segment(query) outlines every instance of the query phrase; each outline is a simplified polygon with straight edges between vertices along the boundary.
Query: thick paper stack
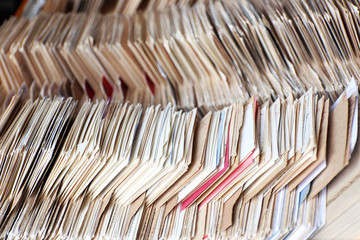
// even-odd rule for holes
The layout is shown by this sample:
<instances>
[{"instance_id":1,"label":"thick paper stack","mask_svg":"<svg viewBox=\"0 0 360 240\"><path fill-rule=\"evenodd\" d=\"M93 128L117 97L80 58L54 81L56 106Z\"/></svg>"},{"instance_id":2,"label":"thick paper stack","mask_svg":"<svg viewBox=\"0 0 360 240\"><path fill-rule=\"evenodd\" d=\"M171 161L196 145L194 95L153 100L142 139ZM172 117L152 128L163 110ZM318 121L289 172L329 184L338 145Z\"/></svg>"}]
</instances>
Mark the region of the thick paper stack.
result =
<instances>
[{"instance_id":1,"label":"thick paper stack","mask_svg":"<svg viewBox=\"0 0 360 240\"><path fill-rule=\"evenodd\" d=\"M112 13L120 13L128 15L136 13L136 11L147 11L153 9L163 10L165 8L171 5L184 6L191 4L195 1L193 0L93 0L89 1L75 0L24 0L22 8L18 11L18 15L24 15L22 16L32 17L38 13L39 11L52 13L61 12L93 12L105 14Z\"/></svg>"},{"instance_id":2,"label":"thick paper stack","mask_svg":"<svg viewBox=\"0 0 360 240\"><path fill-rule=\"evenodd\" d=\"M25 90L13 97L2 115L0 124L1 182L1 210L0 229L1 237L10 239L25 238L35 239L60 238L132 239L229 238L282 238L301 239L310 237L325 223L327 202L325 186L347 165L356 142L358 127L357 85L353 81L331 108L328 97L315 94L310 90L299 98L279 98L274 102L259 103L256 97L244 102L238 102L200 118L197 108L188 112L178 111L170 105L144 108L127 103L98 101L79 104L71 98L47 97L34 99Z\"/></svg>"},{"instance_id":3,"label":"thick paper stack","mask_svg":"<svg viewBox=\"0 0 360 240\"><path fill-rule=\"evenodd\" d=\"M324 1L304 2L300 0L282 3L270 1L266 6L259 2L236 1L232 2L212 1L206 4L201 2L182 8L173 6L166 8L162 11L152 10L137 13L129 16L116 14L101 15L96 13L64 13L48 14L42 13L30 20L23 18L11 18L0 28L0 67L1 85L9 92L16 90L25 82L29 87L35 83L39 87L67 89L77 93L82 90L89 98L98 99L111 98L134 103L141 103L145 106L160 104L164 106L169 102L188 110L198 106L203 113L212 110L218 110L240 99L244 101L253 96L258 96L261 101L294 95L298 97L313 88L314 92L326 93L333 102L349 83L352 76L357 82L360 77L358 60L360 51L358 36L359 22L356 3Z\"/></svg>"},{"instance_id":4,"label":"thick paper stack","mask_svg":"<svg viewBox=\"0 0 360 240\"><path fill-rule=\"evenodd\" d=\"M327 197L326 224L315 237L315 239L353 239L360 236L358 222L357 222L359 210L358 202L359 196L358 190L359 188L359 177L360 169L359 142L357 142L354 149L349 165L339 174L335 178L327 187Z\"/></svg>"},{"instance_id":5,"label":"thick paper stack","mask_svg":"<svg viewBox=\"0 0 360 240\"><path fill-rule=\"evenodd\" d=\"M358 222L359 148L357 144L359 113L358 85L360 81L359 2L350 0L268 1L249 0L223 1L116 0L112 1L49 0L24 2L24 17L12 17L0 27L0 106L0 183L0 239L302 239L359 238Z\"/></svg>"}]
</instances>

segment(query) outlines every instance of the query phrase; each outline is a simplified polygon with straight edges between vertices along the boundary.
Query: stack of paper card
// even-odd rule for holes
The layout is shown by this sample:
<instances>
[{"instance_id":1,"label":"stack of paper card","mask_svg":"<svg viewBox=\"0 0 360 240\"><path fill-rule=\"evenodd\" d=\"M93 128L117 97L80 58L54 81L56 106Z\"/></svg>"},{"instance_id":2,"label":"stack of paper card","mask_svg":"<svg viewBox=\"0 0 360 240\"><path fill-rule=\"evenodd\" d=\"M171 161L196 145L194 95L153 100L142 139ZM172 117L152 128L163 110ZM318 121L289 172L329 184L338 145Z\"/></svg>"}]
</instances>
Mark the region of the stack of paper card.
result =
<instances>
[{"instance_id":1,"label":"stack of paper card","mask_svg":"<svg viewBox=\"0 0 360 240\"><path fill-rule=\"evenodd\" d=\"M338 174L332 182L328 185L327 190L326 225L315 235L314 239L352 239L360 237L358 219L359 207L358 201L360 196L358 191L360 184L359 178L360 168L360 159L359 142L357 142L349 164L343 171Z\"/></svg>"},{"instance_id":2,"label":"stack of paper card","mask_svg":"<svg viewBox=\"0 0 360 240\"><path fill-rule=\"evenodd\" d=\"M189 112L176 111L171 105L162 110L160 106L147 108L143 113L140 105L100 102L93 103L87 102L79 107L71 98L63 99L58 97L24 101L26 100L17 94L13 98L1 120L1 191L1 237L34 236L42 237L55 236L62 233L65 237L76 236L92 236L102 220L102 212L113 205L122 213L111 228L105 232L119 231L119 223L123 224L126 217L138 198L148 196L155 199L185 172L191 162L192 150L196 120L196 109ZM63 221L56 221L60 216Z\"/></svg>"},{"instance_id":3,"label":"stack of paper card","mask_svg":"<svg viewBox=\"0 0 360 240\"><path fill-rule=\"evenodd\" d=\"M24 0L20 9L18 10L17 15L21 16L31 17L35 16L39 12L47 12L51 13L62 12L93 12L105 14L116 13L120 13L128 15L133 14L137 11L147 11L152 9L156 9L161 10L165 8L170 5L176 4L178 6L185 6L193 3L195 0L94 0L90 1L76 0Z\"/></svg>"},{"instance_id":4,"label":"stack of paper card","mask_svg":"<svg viewBox=\"0 0 360 240\"><path fill-rule=\"evenodd\" d=\"M151 10L130 15L111 14L103 15L95 13L58 13L52 14L40 13L30 20L26 18L11 18L0 28L0 75L1 83L7 92L16 90L25 82L29 88L34 83L40 88L44 86L48 88L70 86L72 93L82 89L90 99L116 99L133 103L141 103L145 106L160 104L164 106L169 102L175 105L188 110L198 106L202 112L218 110L235 102L240 99L244 101L253 96L258 96L261 101L294 95L298 97L312 88L314 92L326 93L333 102L349 83L353 76L356 82L360 79L359 60L360 46L358 36L359 28L358 3L330 1L295 1L280 3L276 1L270 1L265 6L259 1L240 1L219 1L199 2L190 7L168 7L163 10ZM100 1L91 1L84 6L92 8L90 5Z\"/></svg>"},{"instance_id":5,"label":"stack of paper card","mask_svg":"<svg viewBox=\"0 0 360 240\"><path fill-rule=\"evenodd\" d=\"M349 154L352 150L346 147L357 134L357 121L352 125L354 117L358 117L358 113L352 108L354 103L344 95L340 98L344 105L329 109L329 101L309 93L298 99L278 100L271 104L266 103L261 106L254 104L254 100L245 104L240 128L237 154L231 155L231 142L226 147L224 159L225 164L218 167L213 173L201 175L202 172L192 173L176 195L165 194L166 198L149 207L146 213L146 221L155 221L143 231L141 237L145 239L160 238L170 239L189 238L200 239L206 237L210 239L229 238L281 239L285 237L291 239L305 239L310 237L325 223L326 213L326 192L318 188L327 185L336 174L331 169L341 170L344 166L329 160L336 156L332 153L326 154L326 149L333 148L336 142L338 151ZM341 146L339 136L332 135L333 131L340 133L340 128L350 124L349 131L344 131L344 139ZM345 107L343 114L350 117L342 119L338 112ZM198 149L206 159L206 149ZM229 125L229 133L233 132L231 124L232 118ZM208 132L212 128L210 120ZM356 87L353 97L357 96ZM343 155L344 163L347 156ZM337 121L339 126L332 122ZM331 129L327 130L330 124Z\"/></svg>"},{"instance_id":6,"label":"stack of paper card","mask_svg":"<svg viewBox=\"0 0 360 240\"><path fill-rule=\"evenodd\" d=\"M358 221L359 152L356 144L358 135L360 66L360 3L352 0L297 0L293 1L227 0L198 1L178 0L97 0L93 1L73 0L24 1L23 17L13 17L0 26L0 107L0 166L0 239L305 239L313 237L318 239L360 237Z\"/></svg>"},{"instance_id":7,"label":"stack of paper card","mask_svg":"<svg viewBox=\"0 0 360 240\"><path fill-rule=\"evenodd\" d=\"M208 112L203 118L196 108L188 112L178 111L170 105L163 107L154 105L144 109L138 104L101 101L78 103L71 98L47 97L33 99L27 90L14 95L1 117L0 126L0 192L0 237L10 239L26 238L35 239L61 238L134 239L266 238L277 239L283 238L300 239L311 237L326 221L326 185L348 164L357 139L358 123L358 89L354 80L347 89L331 107L328 97L315 94L310 90L299 98L281 98L261 104L256 96L245 102L237 102L218 111Z\"/></svg>"}]
</instances>

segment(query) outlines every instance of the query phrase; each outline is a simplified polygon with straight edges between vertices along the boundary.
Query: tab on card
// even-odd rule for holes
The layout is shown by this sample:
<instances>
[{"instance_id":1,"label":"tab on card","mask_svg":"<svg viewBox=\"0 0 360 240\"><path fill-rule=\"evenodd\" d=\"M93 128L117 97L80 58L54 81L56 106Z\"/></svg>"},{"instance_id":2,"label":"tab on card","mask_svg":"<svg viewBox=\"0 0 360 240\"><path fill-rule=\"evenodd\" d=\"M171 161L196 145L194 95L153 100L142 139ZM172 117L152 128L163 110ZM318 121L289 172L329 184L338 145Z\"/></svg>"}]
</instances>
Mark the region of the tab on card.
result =
<instances>
[{"instance_id":1,"label":"tab on card","mask_svg":"<svg viewBox=\"0 0 360 240\"><path fill-rule=\"evenodd\" d=\"M77 151L78 151L80 155L82 155L86 148L88 144L88 141L84 142L83 142L77 145Z\"/></svg>"},{"instance_id":2,"label":"tab on card","mask_svg":"<svg viewBox=\"0 0 360 240\"><path fill-rule=\"evenodd\" d=\"M255 126L254 115L255 115L253 107L253 101L252 101L246 105L244 119L241 133L240 154L240 159L241 161L245 159L246 159L255 148Z\"/></svg>"}]
</instances>

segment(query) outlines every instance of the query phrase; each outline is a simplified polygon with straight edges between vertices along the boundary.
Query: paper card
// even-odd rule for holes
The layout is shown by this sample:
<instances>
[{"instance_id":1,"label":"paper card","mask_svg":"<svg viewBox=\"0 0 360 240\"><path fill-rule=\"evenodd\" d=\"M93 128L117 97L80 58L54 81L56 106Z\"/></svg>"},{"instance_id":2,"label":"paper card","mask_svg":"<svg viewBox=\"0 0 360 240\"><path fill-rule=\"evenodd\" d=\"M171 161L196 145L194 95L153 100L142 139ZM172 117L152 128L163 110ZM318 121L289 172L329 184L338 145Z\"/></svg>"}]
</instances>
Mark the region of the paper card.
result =
<instances>
[{"instance_id":1,"label":"paper card","mask_svg":"<svg viewBox=\"0 0 360 240\"><path fill-rule=\"evenodd\" d=\"M246 159L256 147L255 136L255 112L254 105L257 101L251 100L246 104L244 111L244 117L243 124L241 129L240 142L240 159L238 160L242 161Z\"/></svg>"},{"instance_id":2,"label":"paper card","mask_svg":"<svg viewBox=\"0 0 360 240\"><path fill-rule=\"evenodd\" d=\"M325 170L314 180L312 184L312 188L310 194L310 198L314 197L318 193L345 167L344 164L347 137L348 121L348 102L346 92L340 97L341 99L337 104L336 108L333 108L333 111L330 112L329 120L327 148L327 156L326 160L327 162L327 166Z\"/></svg>"}]
</instances>

